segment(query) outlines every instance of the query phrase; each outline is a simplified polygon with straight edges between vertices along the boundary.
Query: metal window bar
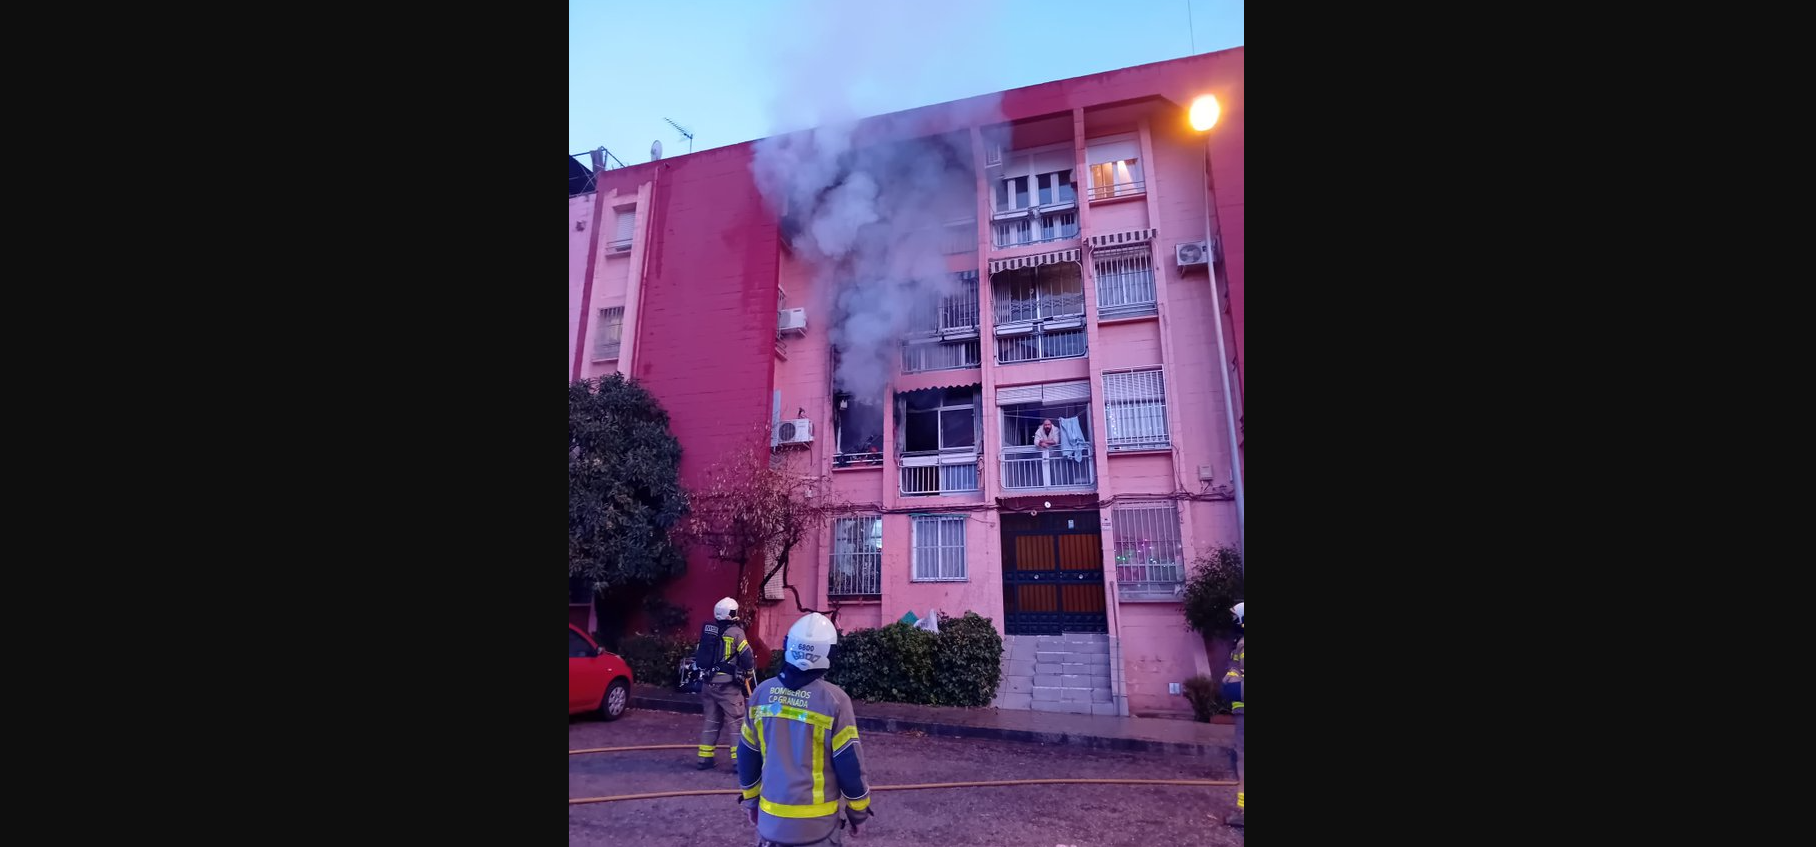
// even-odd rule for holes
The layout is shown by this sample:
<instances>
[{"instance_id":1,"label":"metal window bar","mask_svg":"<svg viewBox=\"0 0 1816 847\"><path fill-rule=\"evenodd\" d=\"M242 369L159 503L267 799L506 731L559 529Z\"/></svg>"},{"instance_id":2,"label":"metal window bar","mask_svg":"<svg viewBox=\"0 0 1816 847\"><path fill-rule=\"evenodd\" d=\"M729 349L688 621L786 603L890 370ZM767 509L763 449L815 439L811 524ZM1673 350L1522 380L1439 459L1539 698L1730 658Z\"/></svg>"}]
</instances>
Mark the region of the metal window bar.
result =
<instances>
[{"instance_id":1,"label":"metal window bar","mask_svg":"<svg viewBox=\"0 0 1816 847\"><path fill-rule=\"evenodd\" d=\"M614 307L599 310L599 327L595 342L594 360L617 359L621 351L622 324L624 307Z\"/></svg>"},{"instance_id":2,"label":"metal window bar","mask_svg":"<svg viewBox=\"0 0 1816 847\"><path fill-rule=\"evenodd\" d=\"M966 580L965 557L965 539L966 517L962 515L937 515L933 516L914 516L913 521L913 581L962 581Z\"/></svg>"},{"instance_id":3,"label":"metal window bar","mask_svg":"<svg viewBox=\"0 0 1816 847\"><path fill-rule=\"evenodd\" d=\"M1067 358L1084 356L1087 351L1087 339L1084 328L1041 332L1026 335L995 338L998 364L1010 364L1048 359Z\"/></svg>"},{"instance_id":4,"label":"metal window bar","mask_svg":"<svg viewBox=\"0 0 1816 847\"><path fill-rule=\"evenodd\" d=\"M978 339L960 342L903 343L903 372L908 373L938 370L976 368L981 367L981 345Z\"/></svg>"},{"instance_id":5,"label":"metal window bar","mask_svg":"<svg viewBox=\"0 0 1816 847\"><path fill-rule=\"evenodd\" d=\"M1037 293L1032 298L1015 299L1000 291L995 303L995 322L999 324L1084 315L1084 297L1082 289L1078 291L1051 293Z\"/></svg>"},{"instance_id":6,"label":"metal window bar","mask_svg":"<svg viewBox=\"0 0 1816 847\"><path fill-rule=\"evenodd\" d=\"M829 595L837 596L881 594L881 517L862 517L835 520L833 530L833 548L829 572Z\"/></svg>"},{"instance_id":7,"label":"metal window bar","mask_svg":"<svg viewBox=\"0 0 1816 847\"><path fill-rule=\"evenodd\" d=\"M1093 256L1100 318L1107 318L1156 313L1156 285L1149 244L1138 247L1097 251Z\"/></svg>"},{"instance_id":8,"label":"metal window bar","mask_svg":"<svg viewBox=\"0 0 1816 847\"><path fill-rule=\"evenodd\" d=\"M917 303L911 311L908 326L910 333L935 333L978 328L980 313L977 276L974 271L960 277L960 291L932 302Z\"/></svg>"},{"instance_id":9,"label":"metal window bar","mask_svg":"<svg viewBox=\"0 0 1816 847\"><path fill-rule=\"evenodd\" d=\"M963 448L957 451L946 453L928 452L904 453L902 457L904 463L900 468L901 494L906 495L938 495L979 491L979 477L974 448ZM943 456L961 455L971 457L973 461L960 464L905 464L912 459Z\"/></svg>"},{"instance_id":10,"label":"metal window bar","mask_svg":"<svg viewBox=\"0 0 1816 847\"><path fill-rule=\"evenodd\" d=\"M1089 190L1090 199L1097 200L1121 196L1129 196L1145 193L1145 181L1138 180L1136 181L1103 185L1093 185Z\"/></svg>"},{"instance_id":11,"label":"metal window bar","mask_svg":"<svg viewBox=\"0 0 1816 847\"><path fill-rule=\"evenodd\" d=\"M1117 507L1112 511L1113 538L1119 586L1122 595L1171 597L1184 579L1184 559L1176 504L1168 502L1131 504Z\"/></svg>"},{"instance_id":12,"label":"metal window bar","mask_svg":"<svg viewBox=\"0 0 1816 847\"><path fill-rule=\"evenodd\" d=\"M1030 489L1090 487L1094 485L1094 464L1090 450L1085 448L1078 460L1068 457L1058 448L1009 447L1002 450L1003 485L1004 489Z\"/></svg>"},{"instance_id":13,"label":"metal window bar","mask_svg":"<svg viewBox=\"0 0 1816 847\"><path fill-rule=\"evenodd\" d=\"M1159 369L1106 373L1104 375L1107 444L1110 451L1163 448L1170 445L1166 411L1164 376Z\"/></svg>"}]
</instances>

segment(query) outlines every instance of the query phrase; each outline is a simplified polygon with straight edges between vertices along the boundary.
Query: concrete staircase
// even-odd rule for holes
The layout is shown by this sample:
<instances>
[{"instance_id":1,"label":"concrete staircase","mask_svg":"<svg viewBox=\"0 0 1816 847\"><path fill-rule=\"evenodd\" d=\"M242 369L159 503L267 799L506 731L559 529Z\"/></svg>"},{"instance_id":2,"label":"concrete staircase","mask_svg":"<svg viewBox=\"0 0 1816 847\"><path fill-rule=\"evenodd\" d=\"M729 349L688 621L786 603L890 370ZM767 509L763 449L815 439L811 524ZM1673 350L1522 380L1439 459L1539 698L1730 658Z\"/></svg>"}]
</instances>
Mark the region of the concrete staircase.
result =
<instances>
[{"instance_id":1,"label":"concrete staircase","mask_svg":"<svg viewBox=\"0 0 1816 847\"><path fill-rule=\"evenodd\" d=\"M1005 636L1004 673L994 704L997 708L1103 715L1126 714L1115 696L1115 677L1119 676L1119 645L1106 634L1068 633L1063 635Z\"/></svg>"}]
</instances>

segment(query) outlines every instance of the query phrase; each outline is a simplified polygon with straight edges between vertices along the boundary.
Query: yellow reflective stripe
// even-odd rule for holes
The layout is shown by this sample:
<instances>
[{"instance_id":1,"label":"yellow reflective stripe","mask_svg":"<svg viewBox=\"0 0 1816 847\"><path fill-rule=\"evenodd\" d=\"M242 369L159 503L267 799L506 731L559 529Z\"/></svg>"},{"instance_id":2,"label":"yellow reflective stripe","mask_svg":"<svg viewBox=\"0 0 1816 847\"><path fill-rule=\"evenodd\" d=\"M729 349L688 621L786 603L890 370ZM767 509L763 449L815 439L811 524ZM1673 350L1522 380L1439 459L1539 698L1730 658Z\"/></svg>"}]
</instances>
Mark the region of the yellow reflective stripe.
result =
<instances>
[{"instance_id":1,"label":"yellow reflective stripe","mask_svg":"<svg viewBox=\"0 0 1816 847\"><path fill-rule=\"evenodd\" d=\"M754 748L758 744L748 723L741 723L741 734L744 742Z\"/></svg>"},{"instance_id":2,"label":"yellow reflective stripe","mask_svg":"<svg viewBox=\"0 0 1816 847\"><path fill-rule=\"evenodd\" d=\"M732 654L732 639L728 636L724 636L722 639L724 646L722 660L730 659Z\"/></svg>"},{"instance_id":3,"label":"yellow reflective stripe","mask_svg":"<svg viewBox=\"0 0 1816 847\"><path fill-rule=\"evenodd\" d=\"M773 802L764 797L760 802L760 809L776 817L803 818L825 817L836 813L838 809L837 801L808 805L792 805Z\"/></svg>"},{"instance_id":4,"label":"yellow reflective stripe","mask_svg":"<svg viewBox=\"0 0 1816 847\"><path fill-rule=\"evenodd\" d=\"M1245 707L1243 701L1232 701L1232 709L1241 709Z\"/></svg>"},{"instance_id":5,"label":"yellow reflective stripe","mask_svg":"<svg viewBox=\"0 0 1816 847\"><path fill-rule=\"evenodd\" d=\"M1244 794L1239 791L1237 799L1238 808L1241 809L1244 807Z\"/></svg>"},{"instance_id":6,"label":"yellow reflective stripe","mask_svg":"<svg viewBox=\"0 0 1816 847\"><path fill-rule=\"evenodd\" d=\"M813 749L812 764L813 792L812 799L815 804L824 804L825 799L824 774L824 767L826 755L826 738L825 729L816 725L813 731Z\"/></svg>"},{"instance_id":7,"label":"yellow reflective stripe","mask_svg":"<svg viewBox=\"0 0 1816 847\"><path fill-rule=\"evenodd\" d=\"M854 800L850 800L848 803L849 808L859 811L863 811L867 809L870 804L870 798L867 794L865 797Z\"/></svg>"},{"instance_id":8,"label":"yellow reflective stripe","mask_svg":"<svg viewBox=\"0 0 1816 847\"><path fill-rule=\"evenodd\" d=\"M857 740L858 734L858 728L854 725L848 726L841 730L834 736L832 746L835 753L844 746L848 742Z\"/></svg>"},{"instance_id":9,"label":"yellow reflective stripe","mask_svg":"<svg viewBox=\"0 0 1816 847\"><path fill-rule=\"evenodd\" d=\"M737 646L737 652L741 654L748 646L748 641L740 641Z\"/></svg>"},{"instance_id":10,"label":"yellow reflective stripe","mask_svg":"<svg viewBox=\"0 0 1816 847\"><path fill-rule=\"evenodd\" d=\"M777 717L804 722L825 729L830 729L834 721L832 716L797 708L772 703L760 705L751 711L756 718L769 717Z\"/></svg>"},{"instance_id":11,"label":"yellow reflective stripe","mask_svg":"<svg viewBox=\"0 0 1816 847\"><path fill-rule=\"evenodd\" d=\"M751 799L755 799L760 796L761 784L742 790L742 799L746 800Z\"/></svg>"},{"instance_id":12,"label":"yellow reflective stripe","mask_svg":"<svg viewBox=\"0 0 1816 847\"><path fill-rule=\"evenodd\" d=\"M712 758L714 755L714 748L710 745L700 745L698 749L698 756L704 758Z\"/></svg>"}]
</instances>

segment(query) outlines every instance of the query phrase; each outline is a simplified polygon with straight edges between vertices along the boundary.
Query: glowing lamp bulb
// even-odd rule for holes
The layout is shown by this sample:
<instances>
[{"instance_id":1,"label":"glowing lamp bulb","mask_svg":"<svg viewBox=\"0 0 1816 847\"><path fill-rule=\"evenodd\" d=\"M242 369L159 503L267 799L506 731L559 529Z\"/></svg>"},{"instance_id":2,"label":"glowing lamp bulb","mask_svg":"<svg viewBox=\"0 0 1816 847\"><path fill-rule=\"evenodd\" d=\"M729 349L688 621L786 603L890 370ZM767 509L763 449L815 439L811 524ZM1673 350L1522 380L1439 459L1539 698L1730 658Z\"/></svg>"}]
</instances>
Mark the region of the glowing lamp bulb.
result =
<instances>
[{"instance_id":1,"label":"glowing lamp bulb","mask_svg":"<svg viewBox=\"0 0 1816 847\"><path fill-rule=\"evenodd\" d=\"M1221 110L1220 105L1214 96L1208 94L1197 97L1191 104L1189 114L1190 123L1194 130L1202 132L1211 129L1216 123L1220 116Z\"/></svg>"}]
</instances>

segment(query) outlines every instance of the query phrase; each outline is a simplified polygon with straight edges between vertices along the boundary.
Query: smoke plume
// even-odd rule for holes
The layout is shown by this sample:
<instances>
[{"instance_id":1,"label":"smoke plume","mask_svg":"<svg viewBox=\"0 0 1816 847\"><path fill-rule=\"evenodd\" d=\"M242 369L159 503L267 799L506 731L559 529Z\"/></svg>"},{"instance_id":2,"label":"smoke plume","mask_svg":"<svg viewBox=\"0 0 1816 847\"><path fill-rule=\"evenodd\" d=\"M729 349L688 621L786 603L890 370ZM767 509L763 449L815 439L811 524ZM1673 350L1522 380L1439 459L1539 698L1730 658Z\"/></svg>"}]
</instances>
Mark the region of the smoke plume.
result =
<instances>
[{"instance_id":1,"label":"smoke plume","mask_svg":"<svg viewBox=\"0 0 1816 847\"><path fill-rule=\"evenodd\" d=\"M756 184L779 216L796 258L811 265L838 362L833 384L860 397L878 398L901 362L900 345L912 313L958 291L958 280L948 272L945 246L953 237L976 241L976 228L948 234L947 225L977 218L972 143L967 130L933 134L859 132L859 115L953 99L989 83L976 76L977 57L989 54L990 27L979 25L977 6L948 0L929 0L912 4L809 4L818 13L793 19L801 25L789 33L802 47L792 51L772 113L779 124L800 129L758 141L753 166ZM959 123L944 122L944 128L1001 121L996 96L968 101ZM880 135L893 136L886 142L857 141Z\"/></svg>"}]
</instances>

